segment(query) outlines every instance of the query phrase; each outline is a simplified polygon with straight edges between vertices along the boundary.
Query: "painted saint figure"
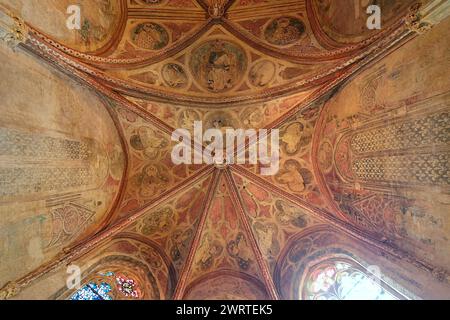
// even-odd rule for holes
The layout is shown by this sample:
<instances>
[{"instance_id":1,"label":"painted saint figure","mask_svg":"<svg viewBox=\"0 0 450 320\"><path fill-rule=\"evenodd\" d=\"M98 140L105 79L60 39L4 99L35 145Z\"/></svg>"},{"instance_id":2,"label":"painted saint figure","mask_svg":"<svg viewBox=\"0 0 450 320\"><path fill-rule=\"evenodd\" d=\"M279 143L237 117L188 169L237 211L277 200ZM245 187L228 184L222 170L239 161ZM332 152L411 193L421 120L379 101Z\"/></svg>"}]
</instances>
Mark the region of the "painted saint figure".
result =
<instances>
[{"instance_id":1,"label":"painted saint figure","mask_svg":"<svg viewBox=\"0 0 450 320\"><path fill-rule=\"evenodd\" d=\"M234 73L236 68L236 64L232 55L230 55L219 46L217 46L210 52L208 64L207 63L208 74L207 78L208 84L208 88L214 91L221 91L232 87L233 85Z\"/></svg>"},{"instance_id":2,"label":"painted saint figure","mask_svg":"<svg viewBox=\"0 0 450 320\"><path fill-rule=\"evenodd\" d=\"M194 80L202 87L211 92L223 92L234 88L245 73L247 66L247 58L243 49L236 44L223 40L214 40L205 43L193 51L190 61L190 65L191 71L194 76Z\"/></svg>"}]
</instances>

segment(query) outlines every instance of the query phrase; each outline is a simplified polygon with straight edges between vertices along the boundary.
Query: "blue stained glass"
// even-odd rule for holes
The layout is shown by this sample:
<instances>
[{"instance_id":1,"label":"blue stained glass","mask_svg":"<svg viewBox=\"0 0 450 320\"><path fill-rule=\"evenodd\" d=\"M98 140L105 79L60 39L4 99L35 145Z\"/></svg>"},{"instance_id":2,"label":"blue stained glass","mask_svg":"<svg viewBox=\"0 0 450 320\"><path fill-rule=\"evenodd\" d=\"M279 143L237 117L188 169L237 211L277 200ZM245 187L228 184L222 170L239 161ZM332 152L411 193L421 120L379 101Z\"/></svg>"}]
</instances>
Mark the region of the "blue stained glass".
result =
<instances>
[{"instance_id":1,"label":"blue stained glass","mask_svg":"<svg viewBox=\"0 0 450 320\"><path fill-rule=\"evenodd\" d=\"M99 285L93 282L90 282L84 286L71 296L70 300L112 300L112 297L108 294L112 289L110 284L103 282Z\"/></svg>"}]
</instances>

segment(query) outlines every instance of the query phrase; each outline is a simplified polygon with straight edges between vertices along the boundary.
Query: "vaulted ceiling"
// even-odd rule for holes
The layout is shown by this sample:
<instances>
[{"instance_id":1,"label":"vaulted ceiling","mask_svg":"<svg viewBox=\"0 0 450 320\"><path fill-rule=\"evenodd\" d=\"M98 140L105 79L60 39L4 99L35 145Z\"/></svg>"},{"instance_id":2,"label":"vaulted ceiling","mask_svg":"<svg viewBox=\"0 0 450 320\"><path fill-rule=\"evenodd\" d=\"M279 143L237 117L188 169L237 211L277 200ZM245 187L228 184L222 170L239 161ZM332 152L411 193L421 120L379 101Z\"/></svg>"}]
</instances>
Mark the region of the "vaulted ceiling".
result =
<instances>
[{"instance_id":1,"label":"vaulted ceiling","mask_svg":"<svg viewBox=\"0 0 450 320\"><path fill-rule=\"evenodd\" d=\"M258 299L299 298L292 280L300 264L318 250L349 247L362 255L387 258L386 266L406 265L408 281L395 274L403 286L416 293L432 294L411 284L415 268L424 273L423 279L438 279L442 286L448 286L448 182L448 108L450 83L439 67L441 63L448 67L449 40L445 36L448 19L424 36L416 37L448 15L447 1L424 1L421 7L413 1L338 1L322 0L126 0L78 1L82 10L81 30L66 30L68 0L1 1L3 20L14 31L3 37L5 41L43 61L92 91L92 108L104 107L108 112L95 111L103 132L100 138L91 133L89 137L105 147L101 158L89 161L97 173L96 190L108 194L100 208L91 208L97 215L87 228L77 228L86 214L70 197L58 200L73 213L58 217L78 230L57 239L57 246L30 270L8 271L9 279L2 279L3 297L11 297L66 264L78 262L94 270L106 256L126 256L142 262L153 276L146 298L182 299L207 298L253 298ZM257 165L173 165L170 155L175 143L170 136L176 128L192 129L194 121L202 121L206 128L280 129L281 169L275 176L261 176ZM383 8L382 30L367 30L367 15L361 6L376 3ZM423 56L434 42L440 44L433 52L434 66L424 60L414 64L414 51ZM54 239L55 222L38 237ZM87 116L79 126L96 127L94 118ZM85 144L89 155L99 152L94 142ZM420 149L421 159L414 158L404 148ZM421 142L404 132L405 127L421 136ZM404 162L417 169L413 174L403 171ZM440 202L433 210L427 191ZM443 81L425 89L435 77ZM425 69L431 74L418 79ZM106 263L120 265L112 258ZM422 218L422 228L414 224ZM416 76L414 85L407 81ZM50 188L44 198L53 194Z\"/></svg>"}]
</instances>

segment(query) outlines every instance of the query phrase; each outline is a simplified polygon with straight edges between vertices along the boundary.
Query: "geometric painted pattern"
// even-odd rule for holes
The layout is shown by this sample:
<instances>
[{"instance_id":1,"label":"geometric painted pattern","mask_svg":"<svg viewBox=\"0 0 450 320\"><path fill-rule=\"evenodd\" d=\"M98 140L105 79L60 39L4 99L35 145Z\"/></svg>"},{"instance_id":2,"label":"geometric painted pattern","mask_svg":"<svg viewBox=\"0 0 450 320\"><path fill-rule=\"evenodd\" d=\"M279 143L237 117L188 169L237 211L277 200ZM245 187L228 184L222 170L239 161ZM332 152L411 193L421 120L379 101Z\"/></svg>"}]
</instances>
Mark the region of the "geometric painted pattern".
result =
<instances>
[{"instance_id":1,"label":"geometric painted pattern","mask_svg":"<svg viewBox=\"0 0 450 320\"><path fill-rule=\"evenodd\" d=\"M450 165L448 153L435 153L433 154L414 154L374 157L358 159L354 160L352 164L353 170L356 176L360 179L366 181L374 181L405 182L416 184L431 184L450 185Z\"/></svg>"},{"instance_id":2,"label":"geometric painted pattern","mask_svg":"<svg viewBox=\"0 0 450 320\"><path fill-rule=\"evenodd\" d=\"M447 145L450 141L450 137L449 133L450 127L450 118L448 112L444 111L439 113L432 114L422 118L404 122L392 124L381 128L377 128L355 134L351 142L352 151L357 154L369 152L373 152L391 150L397 150L421 147L438 144Z\"/></svg>"}]
</instances>

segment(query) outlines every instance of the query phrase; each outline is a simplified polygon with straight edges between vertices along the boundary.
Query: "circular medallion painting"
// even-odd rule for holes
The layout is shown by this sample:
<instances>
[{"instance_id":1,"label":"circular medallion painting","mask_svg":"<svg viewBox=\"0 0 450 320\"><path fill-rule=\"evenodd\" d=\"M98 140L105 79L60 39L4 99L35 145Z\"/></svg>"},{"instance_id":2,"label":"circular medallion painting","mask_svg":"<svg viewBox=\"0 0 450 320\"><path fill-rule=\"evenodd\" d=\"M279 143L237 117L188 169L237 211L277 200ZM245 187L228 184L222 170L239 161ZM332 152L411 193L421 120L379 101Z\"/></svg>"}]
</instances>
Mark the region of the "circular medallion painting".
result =
<instances>
[{"instance_id":1,"label":"circular medallion painting","mask_svg":"<svg viewBox=\"0 0 450 320\"><path fill-rule=\"evenodd\" d=\"M246 55L243 49L237 45L227 41L217 40L207 42L194 50L190 62L191 71L198 83L204 88L212 92L223 92L231 89L237 85L242 78L247 67L247 60Z\"/></svg>"},{"instance_id":2,"label":"circular medallion painting","mask_svg":"<svg viewBox=\"0 0 450 320\"><path fill-rule=\"evenodd\" d=\"M276 67L274 63L268 60L264 60L258 62L251 68L249 76L249 80L253 86L260 87L264 87L268 85L272 81L275 76L276 71Z\"/></svg>"},{"instance_id":3,"label":"circular medallion painting","mask_svg":"<svg viewBox=\"0 0 450 320\"><path fill-rule=\"evenodd\" d=\"M153 23L144 23L138 25L133 29L131 37L133 43L137 46L144 49L153 50L159 50L167 46L169 42L169 35L167 31L161 26L157 24Z\"/></svg>"},{"instance_id":4,"label":"circular medallion painting","mask_svg":"<svg viewBox=\"0 0 450 320\"><path fill-rule=\"evenodd\" d=\"M265 32L265 37L268 42L274 45L283 46L292 44L298 41L305 32L305 27L304 23L300 20L296 18L288 17L282 17L274 20L266 27Z\"/></svg>"},{"instance_id":5,"label":"circular medallion painting","mask_svg":"<svg viewBox=\"0 0 450 320\"><path fill-rule=\"evenodd\" d=\"M188 81L188 78L182 66L172 63L170 63L163 66L162 71L162 75L163 79L168 86L172 88L183 88L187 85Z\"/></svg>"}]
</instances>

